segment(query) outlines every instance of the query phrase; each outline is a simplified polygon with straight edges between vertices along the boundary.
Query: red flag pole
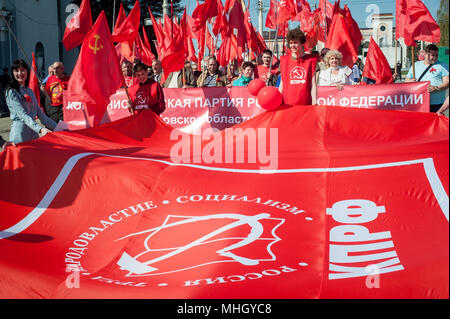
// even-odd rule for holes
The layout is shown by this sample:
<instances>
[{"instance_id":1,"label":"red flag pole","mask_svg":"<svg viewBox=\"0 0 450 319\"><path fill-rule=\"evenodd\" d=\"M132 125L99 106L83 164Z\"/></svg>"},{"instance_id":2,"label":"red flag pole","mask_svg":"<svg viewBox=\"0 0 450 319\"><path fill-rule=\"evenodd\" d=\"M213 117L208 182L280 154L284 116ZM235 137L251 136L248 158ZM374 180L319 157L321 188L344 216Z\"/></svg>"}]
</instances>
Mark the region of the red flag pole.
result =
<instances>
[{"instance_id":1,"label":"red flag pole","mask_svg":"<svg viewBox=\"0 0 450 319\"><path fill-rule=\"evenodd\" d=\"M412 48L412 66L413 80L416 81L415 73L415 69L414 54L414 46L410 47Z\"/></svg>"}]
</instances>

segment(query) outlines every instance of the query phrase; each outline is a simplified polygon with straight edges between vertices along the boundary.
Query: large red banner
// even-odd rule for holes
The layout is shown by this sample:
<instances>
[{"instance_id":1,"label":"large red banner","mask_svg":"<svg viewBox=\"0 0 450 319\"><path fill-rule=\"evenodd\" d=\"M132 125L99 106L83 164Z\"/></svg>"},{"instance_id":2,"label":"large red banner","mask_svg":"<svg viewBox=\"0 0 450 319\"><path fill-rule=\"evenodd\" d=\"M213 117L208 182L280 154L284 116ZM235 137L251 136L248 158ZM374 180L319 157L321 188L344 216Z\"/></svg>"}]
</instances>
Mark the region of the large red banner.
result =
<instances>
[{"instance_id":1,"label":"large red banner","mask_svg":"<svg viewBox=\"0 0 450 319\"><path fill-rule=\"evenodd\" d=\"M205 136L191 135L172 128L150 110L95 128L76 131L51 133L40 139L9 147L0 156L0 298L267 298L449 298L449 241L448 212L449 168L448 119L430 113L371 110L326 106L304 106L266 112L233 127Z\"/></svg>"},{"instance_id":2,"label":"large red banner","mask_svg":"<svg viewBox=\"0 0 450 319\"><path fill-rule=\"evenodd\" d=\"M231 88L203 88L181 89L163 89L166 103L166 109L161 116L166 123L174 127L179 128L188 133L193 133L201 131L207 128L214 128L221 130L243 122L265 111L259 105L255 96L251 95L246 87L233 87ZM429 94L427 90L427 82L394 84L384 85L367 85L345 86L341 92L335 87L318 87L318 104L361 108L429 112ZM83 104L78 96L64 96L64 119L72 129L84 128L89 126ZM107 111L101 123L107 123L130 115L127 109L127 101L125 91L121 89L113 95Z\"/></svg>"}]
</instances>

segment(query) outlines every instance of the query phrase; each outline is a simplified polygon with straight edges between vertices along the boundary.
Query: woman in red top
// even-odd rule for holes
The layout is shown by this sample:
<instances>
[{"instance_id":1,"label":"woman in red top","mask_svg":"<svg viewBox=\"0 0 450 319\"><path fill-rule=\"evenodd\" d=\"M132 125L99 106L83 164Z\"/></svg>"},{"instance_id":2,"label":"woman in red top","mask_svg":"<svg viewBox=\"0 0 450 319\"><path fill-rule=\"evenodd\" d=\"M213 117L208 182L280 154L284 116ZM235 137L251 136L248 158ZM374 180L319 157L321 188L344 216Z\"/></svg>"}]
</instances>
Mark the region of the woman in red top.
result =
<instances>
[{"instance_id":1,"label":"woman in red top","mask_svg":"<svg viewBox=\"0 0 450 319\"><path fill-rule=\"evenodd\" d=\"M287 36L289 47L291 51L291 55L285 55L280 58L281 81L279 89L282 94L284 104L291 105L315 105L317 97L317 89L315 77L315 70L318 59L315 55L305 54L303 46L306 41L306 35L298 28L289 31Z\"/></svg>"}]
</instances>

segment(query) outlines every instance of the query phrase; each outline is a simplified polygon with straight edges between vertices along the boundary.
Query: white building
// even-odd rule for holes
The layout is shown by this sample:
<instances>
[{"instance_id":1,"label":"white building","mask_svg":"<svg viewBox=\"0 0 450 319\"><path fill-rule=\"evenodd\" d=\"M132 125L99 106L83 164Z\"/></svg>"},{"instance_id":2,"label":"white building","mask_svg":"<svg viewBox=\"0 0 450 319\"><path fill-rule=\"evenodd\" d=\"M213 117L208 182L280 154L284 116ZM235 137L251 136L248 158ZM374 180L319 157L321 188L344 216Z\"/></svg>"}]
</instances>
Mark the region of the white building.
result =
<instances>
[{"instance_id":1,"label":"white building","mask_svg":"<svg viewBox=\"0 0 450 319\"><path fill-rule=\"evenodd\" d=\"M70 4L70 0L0 0L0 15L6 19L18 41L27 55L27 59L31 62L31 53L35 52L37 68L41 78L46 75L47 67L55 61L61 61L64 63L66 72L71 73L78 57L79 49L77 48L67 52L62 44L62 40L65 29L67 19L74 14L76 6ZM0 18L0 68L8 67L9 69L13 61L18 58L25 59L20 48L1 17Z\"/></svg>"},{"instance_id":2,"label":"white building","mask_svg":"<svg viewBox=\"0 0 450 319\"><path fill-rule=\"evenodd\" d=\"M407 47L402 38L397 41L397 56L395 53L395 31L394 16L390 13L383 13L381 14L373 14L372 19L372 28L360 28L363 38L361 44L363 47L363 54L361 57L364 64L365 62L365 58L367 54L368 48L367 49L371 36L383 52L392 69L395 67L395 61L401 63L402 69L409 68L411 64L411 57L407 57Z\"/></svg>"}]
</instances>

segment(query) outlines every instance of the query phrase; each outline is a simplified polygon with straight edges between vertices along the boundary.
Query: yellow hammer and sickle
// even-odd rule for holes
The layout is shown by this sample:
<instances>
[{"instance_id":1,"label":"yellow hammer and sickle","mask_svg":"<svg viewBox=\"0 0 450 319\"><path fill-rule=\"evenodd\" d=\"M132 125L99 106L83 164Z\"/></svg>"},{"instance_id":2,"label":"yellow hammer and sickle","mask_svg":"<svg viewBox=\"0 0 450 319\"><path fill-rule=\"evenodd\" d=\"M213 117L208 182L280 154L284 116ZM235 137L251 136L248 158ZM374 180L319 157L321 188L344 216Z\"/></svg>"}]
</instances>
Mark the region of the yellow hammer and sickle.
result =
<instances>
[{"instance_id":1,"label":"yellow hammer and sickle","mask_svg":"<svg viewBox=\"0 0 450 319\"><path fill-rule=\"evenodd\" d=\"M98 46L98 41L100 38L101 37L97 34L96 34L92 36L94 37L92 38L95 38L95 43L93 47L91 44L91 42L89 42L89 48L93 50L95 55L99 50L103 49L103 47L100 43L100 46Z\"/></svg>"}]
</instances>

